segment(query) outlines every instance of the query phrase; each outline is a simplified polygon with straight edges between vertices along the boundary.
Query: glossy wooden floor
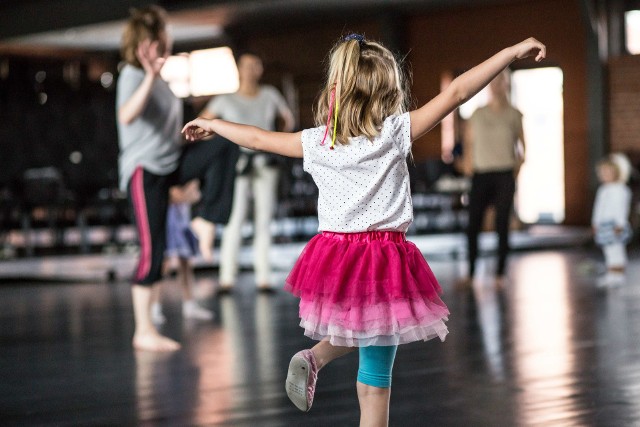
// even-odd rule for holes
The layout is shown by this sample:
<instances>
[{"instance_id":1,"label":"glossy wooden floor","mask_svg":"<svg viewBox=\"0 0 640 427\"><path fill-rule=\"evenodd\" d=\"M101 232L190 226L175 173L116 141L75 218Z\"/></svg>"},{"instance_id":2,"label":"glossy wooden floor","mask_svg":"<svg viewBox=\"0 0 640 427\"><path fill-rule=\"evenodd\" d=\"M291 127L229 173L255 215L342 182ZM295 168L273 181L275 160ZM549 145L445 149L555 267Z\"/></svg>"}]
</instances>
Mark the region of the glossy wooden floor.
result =
<instances>
[{"instance_id":1,"label":"glossy wooden floor","mask_svg":"<svg viewBox=\"0 0 640 427\"><path fill-rule=\"evenodd\" d=\"M312 344L298 327L297 300L282 290L270 295L255 293L251 272L244 272L233 295L215 297L215 270L199 271L196 292L202 304L214 310L217 318L211 322L183 321L176 283L167 282L165 296L167 323L164 332L182 342L185 348L172 354L135 353L130 347L133 325L129 285L125 281L60 283L5 281L0 288L0 426L140 425L147 426L357 426L359 413L354 383L357 369L357 354L348 355L321 371L314 405L310 413L301 413L287 400L283 384L290 355ZM606 291L596 291L595 282L601 259L597 250L587 247L516 252L511 259L508 283L503 291L495 291L490 273L494 266L491 256L482 259L477 283L472 290L457 290L454 284L465 264L449 257L433 257L430 262L445 291L444 299L451 311L447 342L416 343L400 347L395 364L390 421L393 426L640 426L640 255L632 249L627 286ZM84 269L83 258L78 258L66 268ZM278 284L286 278L286 268L276 273ZM283 249L284 264L293 262L289 253Z\"/></svg>"}]
</instances>

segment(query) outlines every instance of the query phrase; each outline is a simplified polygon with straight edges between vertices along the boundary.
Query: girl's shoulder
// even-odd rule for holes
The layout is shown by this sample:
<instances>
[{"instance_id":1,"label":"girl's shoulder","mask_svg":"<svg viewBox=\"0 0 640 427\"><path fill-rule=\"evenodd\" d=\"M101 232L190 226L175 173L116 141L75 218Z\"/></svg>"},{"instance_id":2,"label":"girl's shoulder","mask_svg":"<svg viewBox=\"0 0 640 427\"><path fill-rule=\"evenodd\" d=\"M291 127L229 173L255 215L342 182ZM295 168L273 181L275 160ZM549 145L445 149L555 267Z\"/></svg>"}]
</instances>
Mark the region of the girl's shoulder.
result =
<instances>
[{"instance_id":1,"label":"girl's shoulder","mask_svg":"<svg viewBox=\"0 0 640 427\"><path fill-rule=\"evenodd\" d=\"M383 127L379 136L383 141L381 142L389 141L398 146L404 156L408 156L411 150L412 143L411 136L411 125L409 112L404 112L404 113L393 115L386 118L383 124Z\"/></svg>"},{"instance_id":2,"label":"girl's shoulder","mask_svg":"<svg viewBox=\"0 0 640 427\"><path fill-rule=\"evenodd\" d=\"M369 138L363 135L350 138L350 143L362 143L364 142L376 144L393 143L399 143L403 146L411 143L410 138L411 131L410 128L410 115L409 112L402 113L389 116L383 121L379 134L370 141ZM308 145L319 146L330 145L332 135L331 134L332 128L327 129L327 125L321 125L316 127L304 129L301 133L301 138L303 146Z\"/></svg>"},{"instance_id":3,"label":"girl's shoulder","mask_svg":"<svg viewBox=\"0 0 640 427\"><path fill-rule=\"evenodd\" d=\"M402 113L394 114L389 116L384 120L381 133L385 131L385 130L389 130L393 131L405 127L410 126L410 112L404 112Z\"/></svg>"},{"instance_id":4,"label":"girl's shoulder","mask_svg":"<svg viewBox=\"0 0 640 427\"><path fill-rule=\"evenodd\" d=\"M308 145L320 145L325 134L326 128L325 124L317 127L312 128L308 128L301 131L301 139L303 146ZM325 140L325 144L329 144L331 136L328 134Z\"/></svg>"}]
</instances>

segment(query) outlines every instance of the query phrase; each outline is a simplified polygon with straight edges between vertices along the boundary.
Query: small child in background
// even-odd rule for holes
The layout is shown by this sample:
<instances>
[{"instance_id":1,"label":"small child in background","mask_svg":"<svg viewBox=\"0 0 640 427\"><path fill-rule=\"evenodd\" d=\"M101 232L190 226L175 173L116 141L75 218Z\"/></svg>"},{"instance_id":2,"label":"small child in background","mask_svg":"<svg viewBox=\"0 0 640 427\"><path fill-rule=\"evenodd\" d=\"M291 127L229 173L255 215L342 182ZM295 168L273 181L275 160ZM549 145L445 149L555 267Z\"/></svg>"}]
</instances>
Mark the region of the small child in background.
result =
<instances>
[{"instance_id":1,"label":"small child in background","mask_svg":"<svg viewBox=\"0 0 640 427\"><path fill-rule=\"evenodd\" d=\"M628 157L624 153L620 152L614 152L609 155L609 157L617 166L620 172L618 181L619 181L627 185L633 173L633 167Z\"/></svg>"},{"instance_id":2,"label":"small child in background","mask_svg":"<svg viewBox=\"0 0 640 427\"><path fill-rule=\"evenodd\" d=\"M610 287L622 285L625 281L625 270L627 262L626 245L631 237L631 229L629 221L629 216L631 201L631 192L625 181L628 177L628 173L621 171L616 158L609 157L599 161L596 167L598 178L601 183L597 191L592 214L592 224L595 241L602 249L604 255L607 271L598 281L598 287Z\"/></svg>"},{"instance_id":3,"label":"small child in background","mask_svg":"<svg viewBox=\"0 0 640 427\"><path fill-rule=\"evenodd\" d=\"M210 320L214 317L212 312L199 306L193 298L192 287L194 276L191 259L199 254L198 239L190 228L191 214L191 206L199 201L201 197L198 180L193 180L182 186L174 186L170 188L170 202L167 214L167 242L165 271L172 260L177 260L178 279L181 284L183 297L182 310L183 317L200 320ZM166 319L162 311L160 300L160 285L154 296L154 302L151 307L152 320L157 324L163 324Z\"/></svg>"}]
</instances>

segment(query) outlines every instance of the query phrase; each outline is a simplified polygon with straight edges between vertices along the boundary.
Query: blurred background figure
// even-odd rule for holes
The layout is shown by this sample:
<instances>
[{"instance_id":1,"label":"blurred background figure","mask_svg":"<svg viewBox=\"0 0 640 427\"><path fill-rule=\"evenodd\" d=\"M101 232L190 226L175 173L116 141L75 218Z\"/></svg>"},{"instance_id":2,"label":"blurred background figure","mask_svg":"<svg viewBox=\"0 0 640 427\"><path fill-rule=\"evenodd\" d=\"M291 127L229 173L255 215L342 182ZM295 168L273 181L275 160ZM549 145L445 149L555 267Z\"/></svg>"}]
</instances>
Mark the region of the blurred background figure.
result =
<instances>
[{"instance_id":1,"label":"blurred background figure","mask_svg":"<svg viewBox=\"0 0 640 427\"><path fill-rule=\"evenodd\" d=\"M242 238L241 228L247 217L251 195L254 203L253 254L256 286L262 290L271 290L271 269L269 257L272 238L270 227L274 212L276 201L279 171L273 157L265 153L258 153L242 148L236 169L237 173L231 216L222 236L220 267L220 292L228 292L236 281L238 269L238 256ZM280 93L272 86L259 84L263 71L263 62L259 56L251 52L241 52L236 59L239 76L239 88L236 93L217 96L210 101L201 115L206 118L218 118L237 123L251 125L270 130L275 130L278 118L282 123L282 131L289 132L294 128L293 114Z\"/></svg>"},{"instance_id":2,"label":"blurred background figure","mask_svg":"<svg viewBox=\"0 0 640 427\"><path fill-rule=\"evenodd\" d=\"M199 201L201 197L198 180L193 180L183 186L173 186L170 190L170 203L167 215L167 245L165 267L167 274L171 269L171 264L176 263L177 279L180 283L182 294L182 314L184 318L203 320L209 320L213 318L213 313L199 306L193 296L193 283L195 279L191 260L199 254L198 240L191 228L191 206ZM157 324L163 324L166 320L162 308L160 292L162 285L158 285L155 290L154 301L151 308L152 321Z\"/></svg>"},{"instance_id":3,"label":"blurred background figure","mask_svg":"<svg viewBox=\"0 0 640 427\"><path fill-rule=\"evenodd\" d=\"M598 281L598 287L611 287L624 284L627 261L626 244L631 240L631 230L629 219L631 204L631 192L626 183L632 168L626 168L624 158L619 155L614 155L601 160L597 165L597 173L600 184L597 191L592 214L592 225L596 242L602 249L604 256L607 271Z\"/></svg>"},{"instance_id":4,"label":"blurred background figure","mask_svg":"<svg viewBox=\"0 0 640 427\"><path fill-rule=\"evenodd\" d=\"M196 217L198 228L193 230L205 241L213 236L214 224L228 222L235 172L232 165L227 164L228 152L237 153L229 141L220 138L195 144L186 144L180 134L183 118L183 105L159 74L172 48L172 42L167 31L167 14L161 7L151 6L133 11L123 33L121 51L125 63L117 82L116 101L119 148L120 189L128 192L140 245L140 256L133 280L132 295L135 324L133 346L138 349L152 351L172 351L181 347L177 342L160 334L151 320L152 289L161 281L166 245L166 221L169 202L169 188L174 185L181 185L194 179L201 180L202 198Z\"/></svg>"},{"instance_id":5,"label":"blurred background figure","mask_svg":"<svg viewBox=\"0 0 640 427\"><path fill-rule=\"evenodd\" d=\"M505 274L507 257L509 250L509 225L512 212L516 179L519 169L524 160L525 147L521 113L511 105L509 98L509 73L505 70L492 81L489 86L491 96L488 104L476 110L466 124L465 147L466 154L471 156L472 183L469 198L469 221L467 231L468 257L468 275L462 282L463 287L471 284L475 273L476 262L478 255L478 238L487 208L492 205L495 207L495 229L498 234L498 263L496 271L496 284L502 284Z\"/></svg>"}]
</instances>

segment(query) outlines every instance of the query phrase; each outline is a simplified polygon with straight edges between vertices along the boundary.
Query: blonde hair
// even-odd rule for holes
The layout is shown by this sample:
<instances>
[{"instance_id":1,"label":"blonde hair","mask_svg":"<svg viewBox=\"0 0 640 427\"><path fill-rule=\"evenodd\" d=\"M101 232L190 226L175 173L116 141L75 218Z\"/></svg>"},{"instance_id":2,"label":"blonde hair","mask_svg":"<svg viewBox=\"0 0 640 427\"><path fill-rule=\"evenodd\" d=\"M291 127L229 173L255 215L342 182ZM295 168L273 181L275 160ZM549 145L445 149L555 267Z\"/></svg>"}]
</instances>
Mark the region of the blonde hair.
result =
<instances>
[{"instance_id":1,"label":"blonde hair","mask_svg":"<svg viewBox=\"0 0 640 427\"><path fill-rule=\"evenodd\" d=\"M614 181L616 181L620 179L620 169L617 163L612 159L608 157L603 159L602 159L597 162L596 167L596 168L599 173L601 169L605 168L609 168L613 171L614 177Z\"/></svg>"},{"instance_id":2,"label":"blonde hair","mask_svg":"<svg viewBox=\"0 0 640 427\"><path fill-rule=\"evenodd\" d=\"M332 49L329 56L329 64L326 83L318 98L315 116L316 125L326 124L333 90L335 90L335 107L338 111L337 116L336 139L339 143L348 144L348 138L362 135L372 139L379 134L384 120L391 115L406 112L406 95L404 89L404 76L395 57L387 48L376 42L366 41L359 35L360 39L341 40ZM332 128L336 119L333 114L328 125Z\"/></svg>"},{"instance_id":3,"label":"blonde hair","mask_svg":"<svg viewBox=\"0 0 640 427\"><path fill-rule=\"evenodd\" d=\"M130 13L131 15L124 30L121 41L121 55L124 61L141 69L141 65L137 57L136 52L139 44L146 39L164 42L163 37L166 33L166 26L167 14L165 10L158 6L149 6L139 9L132 9ZM159 49L163 51L168 47L161 45Z\"/></svg>"}]
</instances>

